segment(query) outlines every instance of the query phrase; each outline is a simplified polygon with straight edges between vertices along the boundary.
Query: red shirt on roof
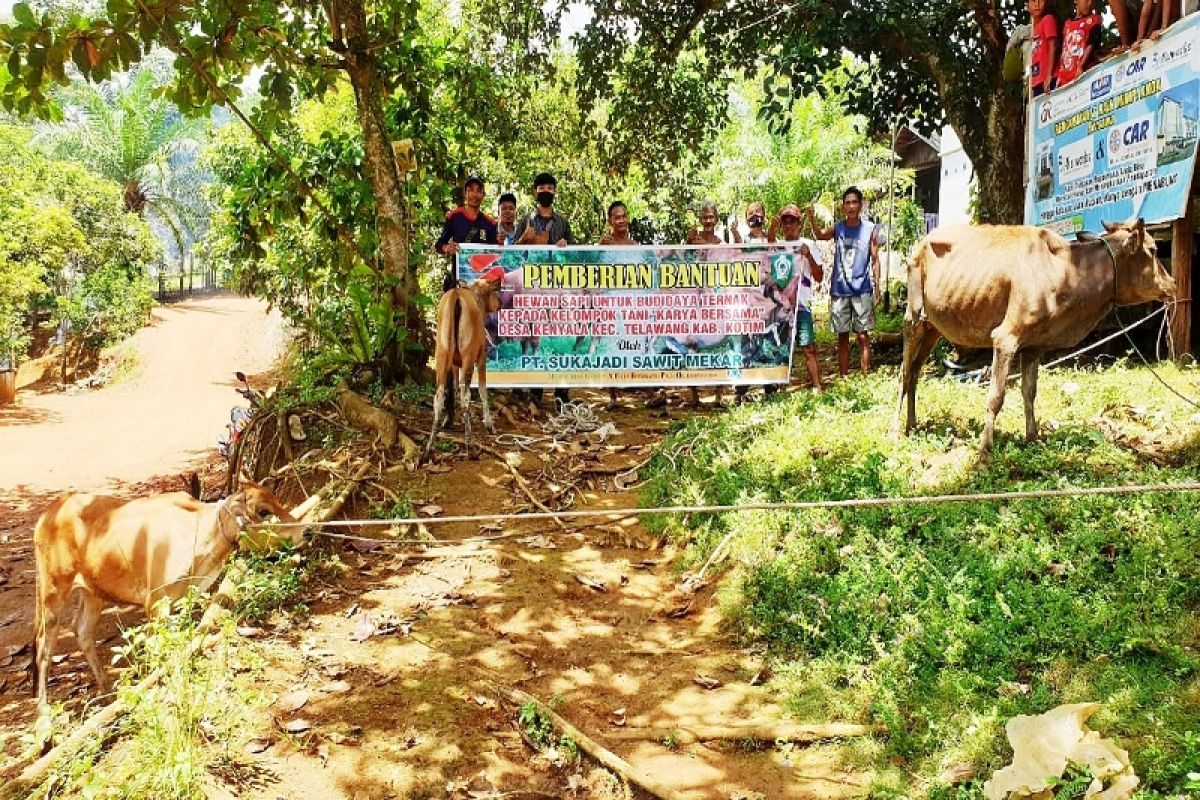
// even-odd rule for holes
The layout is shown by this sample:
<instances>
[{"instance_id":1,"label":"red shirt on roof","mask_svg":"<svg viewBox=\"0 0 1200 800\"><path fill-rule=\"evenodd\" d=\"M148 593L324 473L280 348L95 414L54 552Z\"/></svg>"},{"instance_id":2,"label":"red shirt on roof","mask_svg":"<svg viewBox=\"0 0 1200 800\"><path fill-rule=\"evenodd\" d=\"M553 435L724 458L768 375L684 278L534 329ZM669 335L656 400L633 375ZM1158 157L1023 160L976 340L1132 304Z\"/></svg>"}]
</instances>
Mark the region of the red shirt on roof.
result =
<instances>
[{"instance_id":1,"label":"red shirt on roof","mask_svg":"<svg viewBox=\"0 0 1200 800\"><path fill-rule=\"evenodd\" d=\"M1044 14L1038 22L1034 25L1032 35L1031 68L1030 83L1031 87L1043 86L1048 89L1051 77L1050 70L1050 58L1051 40L1058 40L1058 24L1053 14Z\"/></svg>"},{"instance_id":2,"label":"red shirt on roof","mask_svg":"<svg viewBox=\"0 0 1200 800\"><path fill-rule=\"evenodd\" d=\"M1062 50L1058 73L1058 87L1063 86L1077 78L1081 73L1094 64L1096 52L1100 44L1102 20L1098 13L1092 13L1084 17L1070 19L1063 25ZM1084 61L1084 53L1090 45L1093 53L1086 64Z\"/></svg>"}]
</instances>

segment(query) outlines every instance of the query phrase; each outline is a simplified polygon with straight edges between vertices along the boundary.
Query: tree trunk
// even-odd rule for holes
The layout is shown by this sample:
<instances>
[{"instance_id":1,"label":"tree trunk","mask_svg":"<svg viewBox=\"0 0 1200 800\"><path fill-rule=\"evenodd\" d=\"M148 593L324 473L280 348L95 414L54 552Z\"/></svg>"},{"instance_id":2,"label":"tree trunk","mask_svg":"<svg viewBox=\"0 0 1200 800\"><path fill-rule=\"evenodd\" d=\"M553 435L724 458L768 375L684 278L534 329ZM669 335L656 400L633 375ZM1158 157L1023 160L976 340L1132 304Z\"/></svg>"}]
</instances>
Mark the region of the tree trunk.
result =
<instances>
[{"instance_id":1,"label":"tree trunk","mask_svg":"<svg viewBox=\"0 0 1200 800\"><path fill-rule=\"evenodd\" d=\"M407 218L393 152L384 121L382 97L385 90L378 78L377 65L371 51L364 8L362 0L329 0L327 7L335 49L342 49L355 96L357 113L363 134L365 168L375 196L380 258L384 275L394 281L391 294L393 308L402 318L408 337L401 353L397 347L389 356L390 366L406 376L416 377L425 364L432 340L422 309L414 302L417 291L416 279L410 267L410 247Z\"/></svg>"},{"instance_id":2,"label":"tree trunk","mask_svg":"<svg viewBox=\"0 0 1200 800\"><path fill-rule=\"evenodd\" d=\"M978 222L996 224L1021 224L1024 220L1024 154L1025 108L1019 85L999 83L996 87L976 95L980 106L968 116L950 119L974 168L978 189Z\"/></svg>"}]
</instances>

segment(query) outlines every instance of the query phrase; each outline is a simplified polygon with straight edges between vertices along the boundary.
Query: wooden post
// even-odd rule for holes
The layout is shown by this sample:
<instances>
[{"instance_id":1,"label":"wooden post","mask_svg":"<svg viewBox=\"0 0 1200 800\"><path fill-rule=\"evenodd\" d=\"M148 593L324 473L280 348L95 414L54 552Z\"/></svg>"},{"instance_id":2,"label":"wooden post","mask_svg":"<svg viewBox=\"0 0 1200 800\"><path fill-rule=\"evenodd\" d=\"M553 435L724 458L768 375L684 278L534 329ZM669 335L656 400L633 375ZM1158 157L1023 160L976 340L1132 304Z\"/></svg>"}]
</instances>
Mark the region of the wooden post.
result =
<instances>
[{"instance_id":1,"label":"wooden post","mask_svg":"<svg viewBox=\"0 0 1200 800\"><path fill-rule=\"evenodd\" d=\"M1189 197L1185 217L1173 222L1173 236L1171 256L1171 271L1175 281L1176 293L1176 304L1172 310L1170 324L1171 347L1174 358L1179 361L1191 353L1193 236L1195 216L1195 198Z\"/></svg>"}]
</instances>

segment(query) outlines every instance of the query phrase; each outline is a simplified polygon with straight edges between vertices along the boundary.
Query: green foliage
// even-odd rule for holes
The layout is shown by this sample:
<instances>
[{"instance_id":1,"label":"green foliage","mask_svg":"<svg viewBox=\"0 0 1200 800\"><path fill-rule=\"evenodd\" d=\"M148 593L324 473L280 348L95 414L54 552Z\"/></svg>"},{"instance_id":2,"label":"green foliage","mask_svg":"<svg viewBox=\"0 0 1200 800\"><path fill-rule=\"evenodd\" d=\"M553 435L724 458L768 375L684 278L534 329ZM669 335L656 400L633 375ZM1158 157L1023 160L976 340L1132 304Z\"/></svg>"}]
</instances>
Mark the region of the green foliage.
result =
<instances>
[{"instance_id":1,"label":"green foliage","mask_svg":"<svg viewBox=\"0 0 1200 800\"><path fill-rule=\"evenodd\" d=\"M76 332L95 345L104 345L130 333L144 322L150 302L143 284L148 264L158 258L162 250L144 222L124 210L121 188L74 163L52 160L30 144L31 134L26 128L0 125L0 356L23 357L30 340L29 311L48 306L53 296L60 315L71 319Z\"/></svg>"},{"instance_id":2,"label":"green foliage","mask_svg":"<svg viewBox=\"0 0 1200 800\"><path fill-rule=\"evenodd\" d=\"M634 0L620 4L591 0L592 18L579 40L586 102L608 97L618 110L616 128L633 127L651 142L667 136L686 140L725 118L734 108L676 75L682 68L700 62L704 87L723 87L741 75L761 76L765 101L760 113L778 130L792 122L789 112L797 98L820 88L830 74L843 71L845 53L853 57L856 70L842 83L849 110L867 117L874 132L883 134L900 117L927 132L937 132L946 120L954 126L981 178L981 214L985 221L1019 222L1022 208L1020 175L1010 167L1020 159L1023 126L995 121L1022 118L1021 87L1003 82L1003 60L1009 34L1025 14L1021 0L1001 0L977 14L957 3L913 3L908 0L887 0L865 8L848 0L803 0L785 5L697 3L687 0ZM664 125L639 127L640 118L671 121ZM619 103L632 90L634 103Z\"/></svg>"},{"instance_id":3,"label":"green foliage","mask_svg":"<svg viewBox=\"0 0 1200 800\"><path fill-rule=\"evenodd\" d=\"M181 602L178 612L126 632L127 644L115 649L130 666L123 672L116 691L127 709L116 733L123 738L119 758L104 758L103 736L54 768L54 773L31 796L37 798L73 796L128 798L132 800L194 800L205 796L203 785L211 781L209 770L211 764L236 765L243 763L240 747L252 725L251 713L262 703L254 688L247 658L236 651L237 637L230 624L210 638L203 658L194 653L200 596L194 593ZM137 685L140 681L154 671L161 679L149 688Z\"/></svg>"},{"instance_id":4,"label":"green foliage","mask_svg":"<svg viewBox=\"0 0 1200 800\"><path fill-rule=\"evenodd\" d=\"M1200 498L1191 493L1120 497L885 507L770 514L751 512L658 520L685 548L685 563L699 563L730 532L735 573L721 597L731 620L745 637L767 641L778 659L776 684L799 719L861 719L884 724L890 734L875 763L902 758L936 796L936 777L946 762L967 760L981 776L1006 762L1003 722L1015 714L1040 713L1060 703L1099 700L1105 706L1091 723L1128 749L1149 793L1182 792L1188 773L1200 770L1200 702L1195 693L1200 572L1195 556ZM895 395L892 375L840 382L823 396L800 395L691 423L666 441L644 500L647 505L825 500L1196 480L1200 472L1187 420L1194 411L1140 370L1117 369L1104 373L1047 373L1041 378L1040 413L1053 430L1041 442L1024 443L1019 400L1000 420L996 451L988 464L974 465L986 388L925 380L921 392L923 428L895 445L886 437ZM1110 441L1093 426L1098 417L1120 426L1134 440L1155 430L1173 442L1164 467L1143 460L1130 447ZM1157 409L1153 420L1127 412L1133 399ZM1159 367L1168 383L1187 385L1189 374ZM1060 390L1067 380L1083 385L1076 393Z\"/></svg>"},{"instance_id":5,"label":"green foliage","mask_svg":"<svg viewBox=\"0 0 1200 800\"><path fill-rule=\"evenodd\" d=\"M532 742L539 748L549 747L553 740L554 729L553 724L549 717L542 712L537 704L533 702L527 702L520 707L518 715L518 722Z\"/></svg>"},{"instance_id":6,"label":"green foliage","mask_svg":"<svg viewBox=\"0 0 1200 800\"><path fill-rule=\"evenodd\" d=\"M263 553L239 552L231 563L235 612L215 633L207 633L202 652L198 647L200 613L208 599L194 590L174 605L173 614L125 631L126 644L114 649L128 665L118 681L117 694L128 710L115 734L123 740L106 754L106 738L98 736L69 758L63 759L31 797L117 797L132 800L201 800L214 775L229 776L252 770L241 751L255 723L255 714L266 702L255 685L263 664L234 629L239 620L259 620L285 607L303 613L306 609L295 602L312 575L335 577L343 567L336 555L310 550L304 560L286 546L279 551ZM151 673L159 673L160 681L148 688L138 684Z\"/></svg>"},{"instance_id":7,"label":"green foliage","mask_svg":"<svg viewBox=\"0 0 1200 800\"><path fill-rule=\"evenodd\" d=\"M209 210L203 193L208 177L197 168L198 145L206 123L186 118L160 94L158 78L151 69L140 69L126 80L95 85L75 81L59 93L59 101L73 111L69 120L45 127L38 140L55 158L82 163L96 174L115 182L124 188L124 202L128 211L154 216L170 232L181 255L206 227Z\"/></svg>"},{"instance_id":8,"label":"green foliage","mask_svg":"<svg viewBox=\"0 0 1200 800\"><path fill-rule=\"evenodd\" d=\"M234 578L235 613L239 619L260 620L275 610L286 606L298 597L306 585L315 565L312 561L295 555L291 547L286 545L279 549L264 553L241 551L230 567L230 573Z\"/></svg>"},{"instance_id":9,"label":"green foliage","mask_svg":"<svg viewBox=\"0 0 1200 800\"><path fill-rule=\"evenodd\" d=\"M791 127L785 132L774 132L761 112L768 100L758 82L745 80L733 83L731 120L718 135L713 156L702 179L723 211L734 211L740 219L745 205L752 200L763 200L771 215L787 204L814 205L820 218L830 223L840 208L841 193L848 185L856 185L872 199L886 194L892 154L886 144L874 143L867 135L867 119L848 113L831 80L827 96L814 92L791 103ZM896 190L905 193L912 183L911 170L896 170ZM881 219L879 205L872 204L872 217Z\"/></svg>"},{"instance_id":10,"label":"green foliage","mask_svg":"<svg viewBox=\"0 0 1200 800\"><path fill-rule=\"evenodd\" d=\"M563 733L556 740L554 724L550 716L542 711L537 703L531 701L522 705L518 712L518 723L534 746L539 749L555 748L566 761L574 763L579 759L579 745L572 736ZM563 704L560 697L558 705Z\"/></svg>"}]
</instances>

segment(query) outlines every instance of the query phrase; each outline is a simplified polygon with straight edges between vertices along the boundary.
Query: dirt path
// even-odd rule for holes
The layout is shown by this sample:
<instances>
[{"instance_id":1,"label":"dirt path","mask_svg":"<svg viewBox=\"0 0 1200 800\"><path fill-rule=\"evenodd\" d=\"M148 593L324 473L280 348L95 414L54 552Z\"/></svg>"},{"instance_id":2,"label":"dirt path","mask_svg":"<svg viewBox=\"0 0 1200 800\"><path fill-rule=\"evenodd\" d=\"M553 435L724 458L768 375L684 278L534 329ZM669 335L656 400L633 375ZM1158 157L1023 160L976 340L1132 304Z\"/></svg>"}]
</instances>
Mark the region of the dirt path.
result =
<instances>
[{"instance_id":1,"label":"dirt path","mask_svg":"<svg viewBox=\"0 0 1200 800\"><path fill-rule=\"evenodd\" d=\"M306 692L311 699L290 712L273 705L263 710L254 757L262 782L222 787L212 796L269 800L298 798L577 797L620 800L632 797L587 766L533 753L514 721L518 713L495 689L496 684L516 687L553 704L566 719L619 755L691 800L838 798L859 796L866 780L841 742L761 749L742 742L678 743L672 733L692 726L777 722L787 717L762 679L763 654L743 649L721 625L712 585L702 590L683 611L671 551L631 521L563 531L548 523L429 526L441 548L482 533L505 538L465 547L450 557L422 552L423 546L362 552L337 542L346 570L339 578L306 590L307 615L276 614L245 641L266 663L258 686L268 698ZM628 397L623 408L609 415L622 432L608 444L546 443L510 454L530 480L552 465L579 485L574 508L637 506L637 491L616 487L612 474L647 458L669 423ZM25 671L32 586L27 529L15 530L0 517L0 578L9 567L10 586L0 585L0 751L14 756L34 711ZM432 467L403 475L392 488L416 508L436 503L446 515L510 511L525 504L507 469L491 457L472 462L447 452ZM90 696L91 679L70 635L65 633L50 690L75 710ZM108 648L119 641L116 610L106 613L100 632ZM280 723L301 716L312 726L300 735L282 733ZM504 433L539 434L528 422L515 429L501 422ZM228 409L228 389L217 372L214 380ZM159 470L180 463L160 450ZM360 500L346 515L361 517L370 511ZM716 680L707 688L696 683L700 675ZM600 406L599 393L578 393ZM139 615L126 611L119 615L134 624Z\"/></svg>"},{"instance_id":2,"label":"dirt path","mask_svg":"<svg viewBox=\"0 0 1200 800\"><path fill-rule=\"evenodd\" d=\"M764 653L742 648L723 627L711 584L692 597L679 593L673 550L632 520L562 531L549 522L430 525L436 543L358 551L343 543L337 547L347 570L335 581L310 589L304 618L277 615L253 644L268 665L259 688L292 704L298 692L310 698L300 709L267 708L255 737L272 743L258 758L273 780L261 787L240 787L235 796L257 800L299 800L303 798L564 797L623 798L588 767L534 754L514 722L518 710L505 702L496 684L519 688L555 706L565 719L631 763L691 800L838 798L859 796L867 780L840 741L793 747L749 746L743 741L677 744L669 732L696 727L778 722L787 718L766 683ZM611 475L647 457L667 425L631 402L610 417L622 432L608 447L561 448L581 489L575 508L636 507L637 490L619 491ZM470 462L454 454L405 483L413 507L437 505L446 516L509 510L524 503L507 470L492 457ZM544 445L520 453L522 473L534 475L555 450ZM282 733L279 725L295 718L305 718L312 728L297 736ZM482 535L497 539L455 548L454 542ZM698 685L700 676L715 679L715 689ZM380 528L361 531L378 538Z\"/></svg>"},{"instance_id":3,"label":"dirt path","mask_svg":"<svg viewBox=\"0 0 1200 800\"><path fill-rule=\"evenodd\" d=\"M140 357L139 373L131 380L103 389L69 394L21 391L18 405L0 406L0 755L16 753L18 738L33 715L27 672L33 600L32 526L45 505L64 489L83 488L133 494L182 489L179 473L193 468L210 475L220 468L214 447L232 408L240 399L233 390L233 372L239 369L253 376L271 369L282 346L281 325L261 301L220 293L154 309L153 323L133 338ZM102 622L100 635L116 641L118 614L110 610ZM75 685L77 697L86 689L78 671L59 678ZM136 621L138 615L125 613L126 622ZM205 483L216 486L215 475Z\"/></svg>"},{"instance_id":4,"label":"dirt path","mask_svg":"<svg viewBox=\"0 0 1200 800\"><path fill-rule=\"evenodd\" d=\"M108 488L182 470L211 452L238 397L232 389L236 369L253 376L273 366L281 346L279 318L267 315L263 302L221 293L154 309L152 324L134 336L141 359L141 372L131 381L94 391L69 394L21 392L17 406L0 407L0 503L13 501L15 496L78 488Z\"/></svg>"}]
</instances>

